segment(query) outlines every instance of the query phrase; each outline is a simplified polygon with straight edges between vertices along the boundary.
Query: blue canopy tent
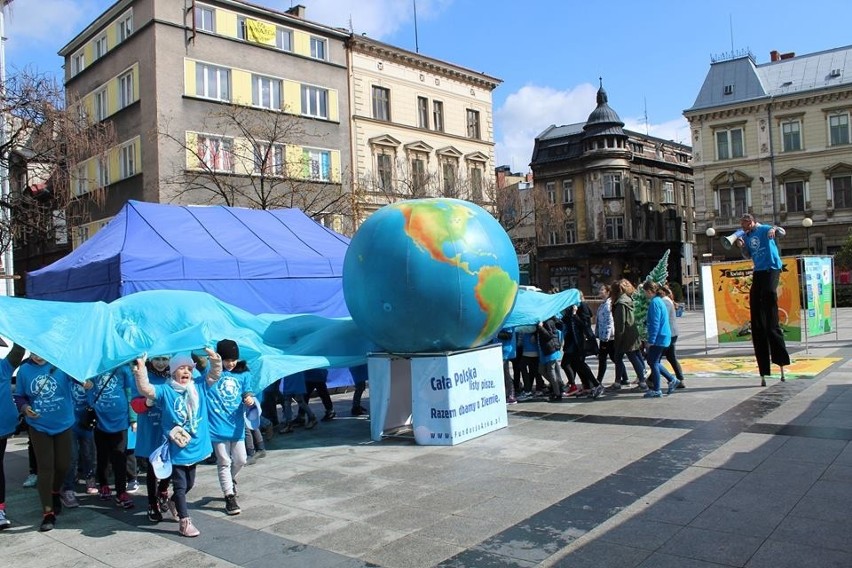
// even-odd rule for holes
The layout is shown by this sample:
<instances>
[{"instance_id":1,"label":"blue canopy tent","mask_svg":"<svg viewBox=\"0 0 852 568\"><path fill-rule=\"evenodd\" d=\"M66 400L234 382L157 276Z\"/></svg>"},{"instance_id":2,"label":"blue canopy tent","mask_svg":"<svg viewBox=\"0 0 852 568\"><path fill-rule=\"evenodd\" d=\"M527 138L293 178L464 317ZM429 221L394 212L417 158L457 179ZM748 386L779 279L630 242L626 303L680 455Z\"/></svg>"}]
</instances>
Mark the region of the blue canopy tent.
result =
<instances>
[{"instance_id":1,"label":"blue canopy tent","mask_svg":"<svg viewBox=\"0 0 852 568\"><path fill-rule=\"evenodd\" d=\"M26 282L27 298L72 301L111 301L138 291L159 289L204 291L223 301L252 313L311 314L332 317L348 316L342 290L342 270L349 239L318 224L298 209L256 210L218 206L178 206L129 201L114 219L69 255L46 267L29 273Z\"/></svg>"},{"instance_id":2,"label":"blue canopy tent","mask_svg":"<svg viewBox=\"0 0 852 568\"><path fill-rule=\"evenodd\" d=\"M185 290L206 292L220 300L254 314L309 314L335 318L348 316L342 285L343 261L350 239L322 226L297 209L257 210L219 206L181 206L149 203L130 200L109 223L69 255L44 268L28 273L26 284L27 298L79 302L112 301L140 291L155 290ZM329 386L352 384L348 372L337 372L329 377Z\"/></svg>"}]
</instances>

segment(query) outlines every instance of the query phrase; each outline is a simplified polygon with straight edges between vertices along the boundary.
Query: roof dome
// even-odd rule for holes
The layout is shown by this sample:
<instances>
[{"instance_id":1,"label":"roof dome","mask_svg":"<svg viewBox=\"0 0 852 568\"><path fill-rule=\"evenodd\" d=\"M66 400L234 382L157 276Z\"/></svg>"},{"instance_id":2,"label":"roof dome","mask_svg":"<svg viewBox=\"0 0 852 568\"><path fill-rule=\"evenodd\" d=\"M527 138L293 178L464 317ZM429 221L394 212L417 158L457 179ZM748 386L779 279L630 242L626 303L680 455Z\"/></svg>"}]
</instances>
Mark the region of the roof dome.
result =
<instances>
[{"instance_id":1,"label":"roof dome","mask_svg":"<svg viewBox=\"0 0 852 568\"><path fill-rule=\"evenodd\" d=\"M607 94L602 85L602 79L601 84L597 94L597 106L589 116L584 128L586 138L594 136L609 135L618 135L625 136L623 130L624 124L616 113L608 104L608 99Z\"/></svg>"}]
</instances>

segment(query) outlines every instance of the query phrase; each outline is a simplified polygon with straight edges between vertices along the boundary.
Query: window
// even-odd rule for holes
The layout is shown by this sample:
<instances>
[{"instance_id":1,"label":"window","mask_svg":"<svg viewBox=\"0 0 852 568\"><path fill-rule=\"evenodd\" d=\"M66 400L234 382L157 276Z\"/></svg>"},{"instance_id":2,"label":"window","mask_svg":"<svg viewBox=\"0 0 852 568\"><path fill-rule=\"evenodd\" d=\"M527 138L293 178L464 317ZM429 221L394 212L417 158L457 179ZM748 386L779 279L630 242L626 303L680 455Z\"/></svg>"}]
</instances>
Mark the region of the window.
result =
<instances>
[{"instance_id":1,"label":"window","mask_svg":"<svg viewBox=\"0 0 852 568\"><path fill-rule=\"evenodd\" d=\"M716 132L717 159L722 160L736 158L740 158L744 156L743 132L742 128L732 128L734 129L721 130Z\"/></svg>"},{"instance_id":2,"label":"window","mask_svg":"<svg viewBox=\"0 0 852 568\"><path fill-rule=\"evenodd\" d=\"M129 71L119 77L118 81L119 83L119 110L126 107L134 102L133 72Z\"/></svg>"},{"instance_id":3,"label":"window","mask_svg":"<svg viewBox=\"0 0 852 568\"><path fill-rule=\"evenodd\" d=\"M783 123L781 128L782 132L782 147L784 152L802 150L801 143L800 123L797 121L789 121Z\"/></svg>"},{"instance_id":4,"label":"window","mask_svg":"<svg viewBox=\"0 0 852 568\"><path fill-rule=\"evenodd\" d=\"M214 171L225 172L233 172L233 142L230 138L204 135L199 135L197 141L197 153L201 167Z\"/></svg>"},{"instance_id":5,"label":"window","mask_svg":"<svg viewBox=\"0 0 852 568\"><path fill-rule=\"evenodd\" d=\"M562 189L563 191L562 196L562 200L563 204L572 204L574 200L573 195L573 180L563 180L562 185Z\"/></svg>"},{"instance_id":6,"label":"window","mask_svg":"<svg viewBox=\"0 0 852 568\"><path fill-rule=\"evenodd\" d=\"M830 146L849 144L850 142L849 119L849 114L840 114L829 117Z\"/></svg>"},{"instance_id":7,"label":"window","mask_svg":"<svg viewBox=\"0 0 852 568\"><path fill-rule=\"evenodd\" d=\"M109 115L108 102L107 89L103 88L94 94L94 106L95 120L100 121L104 120Z\"/></svg>"},{"instance_id":8,"label":"window","mask_svg":"<svg viewBox=\"0 0 852 568\"><path fill-rule=\"evenodd\" d=\"M125 40L132 34L133 30L133 15L131 11L126 14L117 22L118 40L120 42Z\"/></svg>"},{"instance_id":9,"label":"window","mask_svg":"<svg viewBox=\"0 0 852 568\"><path fill-rule=\"evenodd\" d=\"M377 179L380 189L384 191L393 191L393 160L391 154L380 153L376 155L377 163Z\"/></svg>"},{"instance_id":10,"label":"window","mask_svg":"<svg viewBox=\"0 0 852 568\"><path fill-rule=\"evenodd\" d=\"M787 212L803 212L805 209L804 181L801 181L784 182L784 188L786 200Z\"/></svg>"},{"instance_id":11,"label":"window","mask_svg":"<svg viewBox=\"0 0 852 568\"><path fill-rule=\"evenodd\" d=\"M607 240L624 240L624 216L614 216L612 217L606 217L605 222L605 231Z\"/></svg>"},{"instance_id":12,"label":"window","mask_svg":"<svg viewBox=\"0 0 852 568\"><path fill-rule=\"evenodd\" d=\"M72 74L75 75L81 72L85 69L85 56L82 51L72 56Z\"/></svg>"},{"instance_id":13,"label":"window","mask_svg":"<svg viewBox=\"0 0 852 568\"><path fill-rule=\"evenodd\" d=\"M623 197L622 188L621 173L616 173L614 174L603 174L603 197L608 198L619 197Z\"/></svg>"},{"instance_id":14,"label":"window","mask_svg":"<svg viewBox=\"0 0 852 568\"><path fill-rule=\"evenodd\" d=\"M94 58L97 59L103 57L107 52L107 37L104 35L96 40L94 44Z\"/></svg>"},{"instance_id":15,"label":"window","mask_svg":"<svg viewBox=\"0 0 852 568\"><path fill-rule=\"evenodd\" d=\"M443 184L443 189L444 197L456 197L457 195L456 189L457 171L457 165L449 161L445 161L442 166Z\"/></svg>"},{"instance_id":16,"label":"window","mask_svg":"<svg viewBox=\"0 0 852 568\"><path fill-rule=\"evenodd\" d=\"M331 156L329 151L318 150L314 149L304 149L304 157L308 170L307 174L308 179L316 181L330 181L331 177L331 167L330 160Z\"/></svg>"},{"instance_id":17,"label":"window","mask_svg":"<svg viewBox=\"0 0 852 568\"><path fill-rule=\"evenodd\" d=\"M575 223L566 223L565 227L566 231L566 238L565 242L569 244L575 243L577 241L576 236L576 232Z\"/></svg>"},{"instance_id":18,"label":"window","mask_svg":"<svg viewBox=\"0 0 852 568\"><path fill-rule=\"evenodd\" d=\"M215 33L215 9L211 7L197 5L195 9L195 26L197 30L205 31Z\"/></svg>"},{"instance_id":19,"label":"window","mask_svg":"<svg viewBox=\"0 0 852 568\"><path fill-rule=\"evenodd\" d=\"M831 183L833 198L833 204L835 208L852 208L852 176L848 175L843 176L839 176L831 178Z\"/></svg>"},{"instance_id":20,"label":"window","mask_svg":"<svg viewBox=\"0 0 852 568\"><path fill-rule=\"evenodd\" d=\"M444 120L443 101L433 101L433 123L435 131L444 132Z\"/></svg>"},{"instance_id":21,"label":"window","mask_svg":"<svg viewBox=\"0 0 852 568\"><path fill-rule=\"evenodd\" d=\"M301 91L302 114L308 116L323 118L328 118L328 91L322 88L303 85Z\"/></svg>"},{"instance_id":22,"label":"window","mask_svg":"<svg viewBox=\"0 0 852 568\"><path fill-rule=\"evenodd\" d=\"M417 97L418 125L418 127L428 129L429 127L429 100L425 97Z\"/></svg>"},{"instance_id":23,"label":"window","mask_svg":"<svg viewBox=\"0 0 852 568\"><path fill-rule=\"evenodd\" d=\"M228 69L207 64L196 63L196 95L202 97L219 100L226 101L230 100L230 70Z\"/></svg>"},{"instance_id":24,"label":"window","mask_svg":"<svg viewBox=\"0 0 852 568\"><path fill-rule=\"evenodd\" d=\"M270 176L283 176L285 172L285 148L283 144L255 143L253 148L254 156L254 173L259 174L264 174Z\"/></svg>"},{"instance_id":25,"label":"window","mask_svg":"<svg viewBox=\"0 0 852 568\"><path fill-rule=\"evenodd\" d=\"M545 190L547 198L549 204L556 204L556 186L555 182L547 182L545 185Z\"/></svg>"},{"instance_id":26,"label":"window","mask_svg":"<svg viewBox=\"0 0 852 568\"><path fill-rule=\"evenodd\" d=\"M373 86L372 89L372 96L373 118L380 120L390 121L390 109L389 105L390 93L389 89L381 87Z\"/></svg>"},{"instance_id":27,"label":"window","mask_svg":"<svg viewBox=\"0 0 852 568\"><path fill-rule=\"evenodd\" d=\"M475 164L471 170L471 179L472 199L481 199L483 189L482 185L483 179L483 169Z\"/></svg>"},{"instance_id":28,"label":"window","mask_svg":"<svg viewBox=\"0 0 852 568\"><path fill-rule=\"evenodd\" d=\"M480 119L480 115L479 111L468 109L467 108L466 115L467 137L472 138L479 139L481 138Z\"/></svg>"},{"instance_id":29,"label":"window","mask_svg":"<svg viewBox=\"0 0 852 568\"><path fill-rule=\"evenodd\" d=\"M237 35L238 39L245 40L247 39L246 18L243 16L238 16L237 21Z\"/></svg>"},{"instance_id":30,"label":"window","mask_svg":"<svg viewBox=\"0 0 852 568\"><path fill-rule=\"evenodd\" d=\"M136 174L136 153L135 142L133 142L120 147L120 174L122 179L130 177Z\"/></svg>"},{"instance_id":31,"label":"window","mask_svg":"<svg viewBox=\"0 0 852 568\"><path fill-rule=\"evenodd\" d=\"M674 186L673 182L663 182L663 186L662 203L669 204L675 204L675 197Z\"/></svg>"},{"instance_id":32,"label":"window","mask_svg":"<svg viewBox=\"0 0 852 568\"><path fill-rule=\"evenodd\" d=\"M550 231L548 237L548 244L553 245L559 244L559 235L557 231Z\"/></svg>"},{"instance_id":33,"label":"window","mask_svg":"<svg viewBox=\"0 0 852 568\"><path fill-rule=\"evenodd\" d=\"M426 170L426 161L422 155L415 155L411 161L411 171L412 177L411 181L412 185L412 192L414 196L421 196L425 194L427 177Z\"/></svg>"},{"instance_id":34,"label":"window","mask_svg":"<svg viewBox=\"0 0 852 568\"><path fill-rule=\"evenodd\" d=\"M89 183L87 166L84 164L76 167L75 184L75 194L78 196L83 195L89 192Z\"/></svg>"},{"instance_id":35,"label":"window","mask_svg":"<svg viewBox=\"0 0 852 568\"><path fill-rule=\"evenodd\" d=\"M96 163L97 181L98 187L104 187L108 186L110 182L109 159L107 156L101 156L96 159Z\"/></svg>"},{"instance_id":36,"label":"window","mask_svg":"<svg viewBox=\"0 0 852 568\"><path fill-rule=\"evenodd\" d=\"M322 38L314 37L310 37L310 43L311 57L317 59L326 60L326 40Z\"/></svg>"},{"instance_id":37,"label":"window","mask_svg":"<svg viewBox=\"0 0 852 568\"><path fill-rule=\"evenodd\" d=\"M741 216L748 212L746 191L746 187L726 187L719 190L720 204L720 213L721 217L738 221Z\"/></svg>"},{"instance_id":38,"label":"window","mask_svg":"<svg viewBox=\"0 0 852 568\"><path fill-rule=\"evenodd\" d=\"M276 33L276 48L286 51L292 51L292 31L288 29L284 28L278 27Z\"/></svg>"},{"instance_id":39,"label":"window","mask_svg":"<svg viewBox=\"0 0 852 568\"><path fill-rule=\"evenodd\" d=\"M252 104L257 107L265 108L273 110L281 110L282 106L282 84L281 80L276 79L259 75L252 75Z\"/></svg>"}]
</instances>

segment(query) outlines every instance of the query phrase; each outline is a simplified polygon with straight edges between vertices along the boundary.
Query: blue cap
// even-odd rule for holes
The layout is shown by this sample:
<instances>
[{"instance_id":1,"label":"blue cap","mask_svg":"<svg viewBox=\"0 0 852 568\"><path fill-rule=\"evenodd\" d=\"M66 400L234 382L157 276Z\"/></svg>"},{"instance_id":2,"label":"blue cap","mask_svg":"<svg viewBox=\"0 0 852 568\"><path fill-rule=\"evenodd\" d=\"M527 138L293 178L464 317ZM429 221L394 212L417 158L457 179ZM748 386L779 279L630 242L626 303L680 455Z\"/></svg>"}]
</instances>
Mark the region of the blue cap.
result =
<instances>
[{"instance_id":1,"label":"blue cap","mask_svg":"<svg viewBox=\"0 0 852 568\"><path fill-rule=\"evenodd\" d=\"M158 479L170 479L172 472L172 464L170 458L170 453L169 449L170 443L168 439L167 439L150 454L149 460L155 475Z\"/></svg>"}]
</instances>

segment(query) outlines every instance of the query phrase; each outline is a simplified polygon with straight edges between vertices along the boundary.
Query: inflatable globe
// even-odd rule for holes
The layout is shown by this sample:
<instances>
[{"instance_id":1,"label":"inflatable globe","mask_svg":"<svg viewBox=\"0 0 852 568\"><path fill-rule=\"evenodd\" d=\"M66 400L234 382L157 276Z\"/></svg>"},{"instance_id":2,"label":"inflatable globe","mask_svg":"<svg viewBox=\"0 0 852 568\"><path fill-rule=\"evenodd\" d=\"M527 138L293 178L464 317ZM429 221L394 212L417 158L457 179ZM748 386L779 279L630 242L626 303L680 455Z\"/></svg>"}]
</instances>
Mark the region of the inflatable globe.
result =
<instances>
[{"instance_id":1,"label":"inflatable globe","mask_svg":"<svg viewBox=\"0 0 852 568\"><path fill-rule=\"evenodd\" d=\"M513 307L518 287L518 269L516 253L509 237L496 220L484 209L466 201L439 198L403 201L386 206L371 215L352 238L344 260L343 288L346 304L353 320L368 338L388 352L407 353L456 351L480 346L490 341L498 331Z\"/></svg>"}]
</instances>

